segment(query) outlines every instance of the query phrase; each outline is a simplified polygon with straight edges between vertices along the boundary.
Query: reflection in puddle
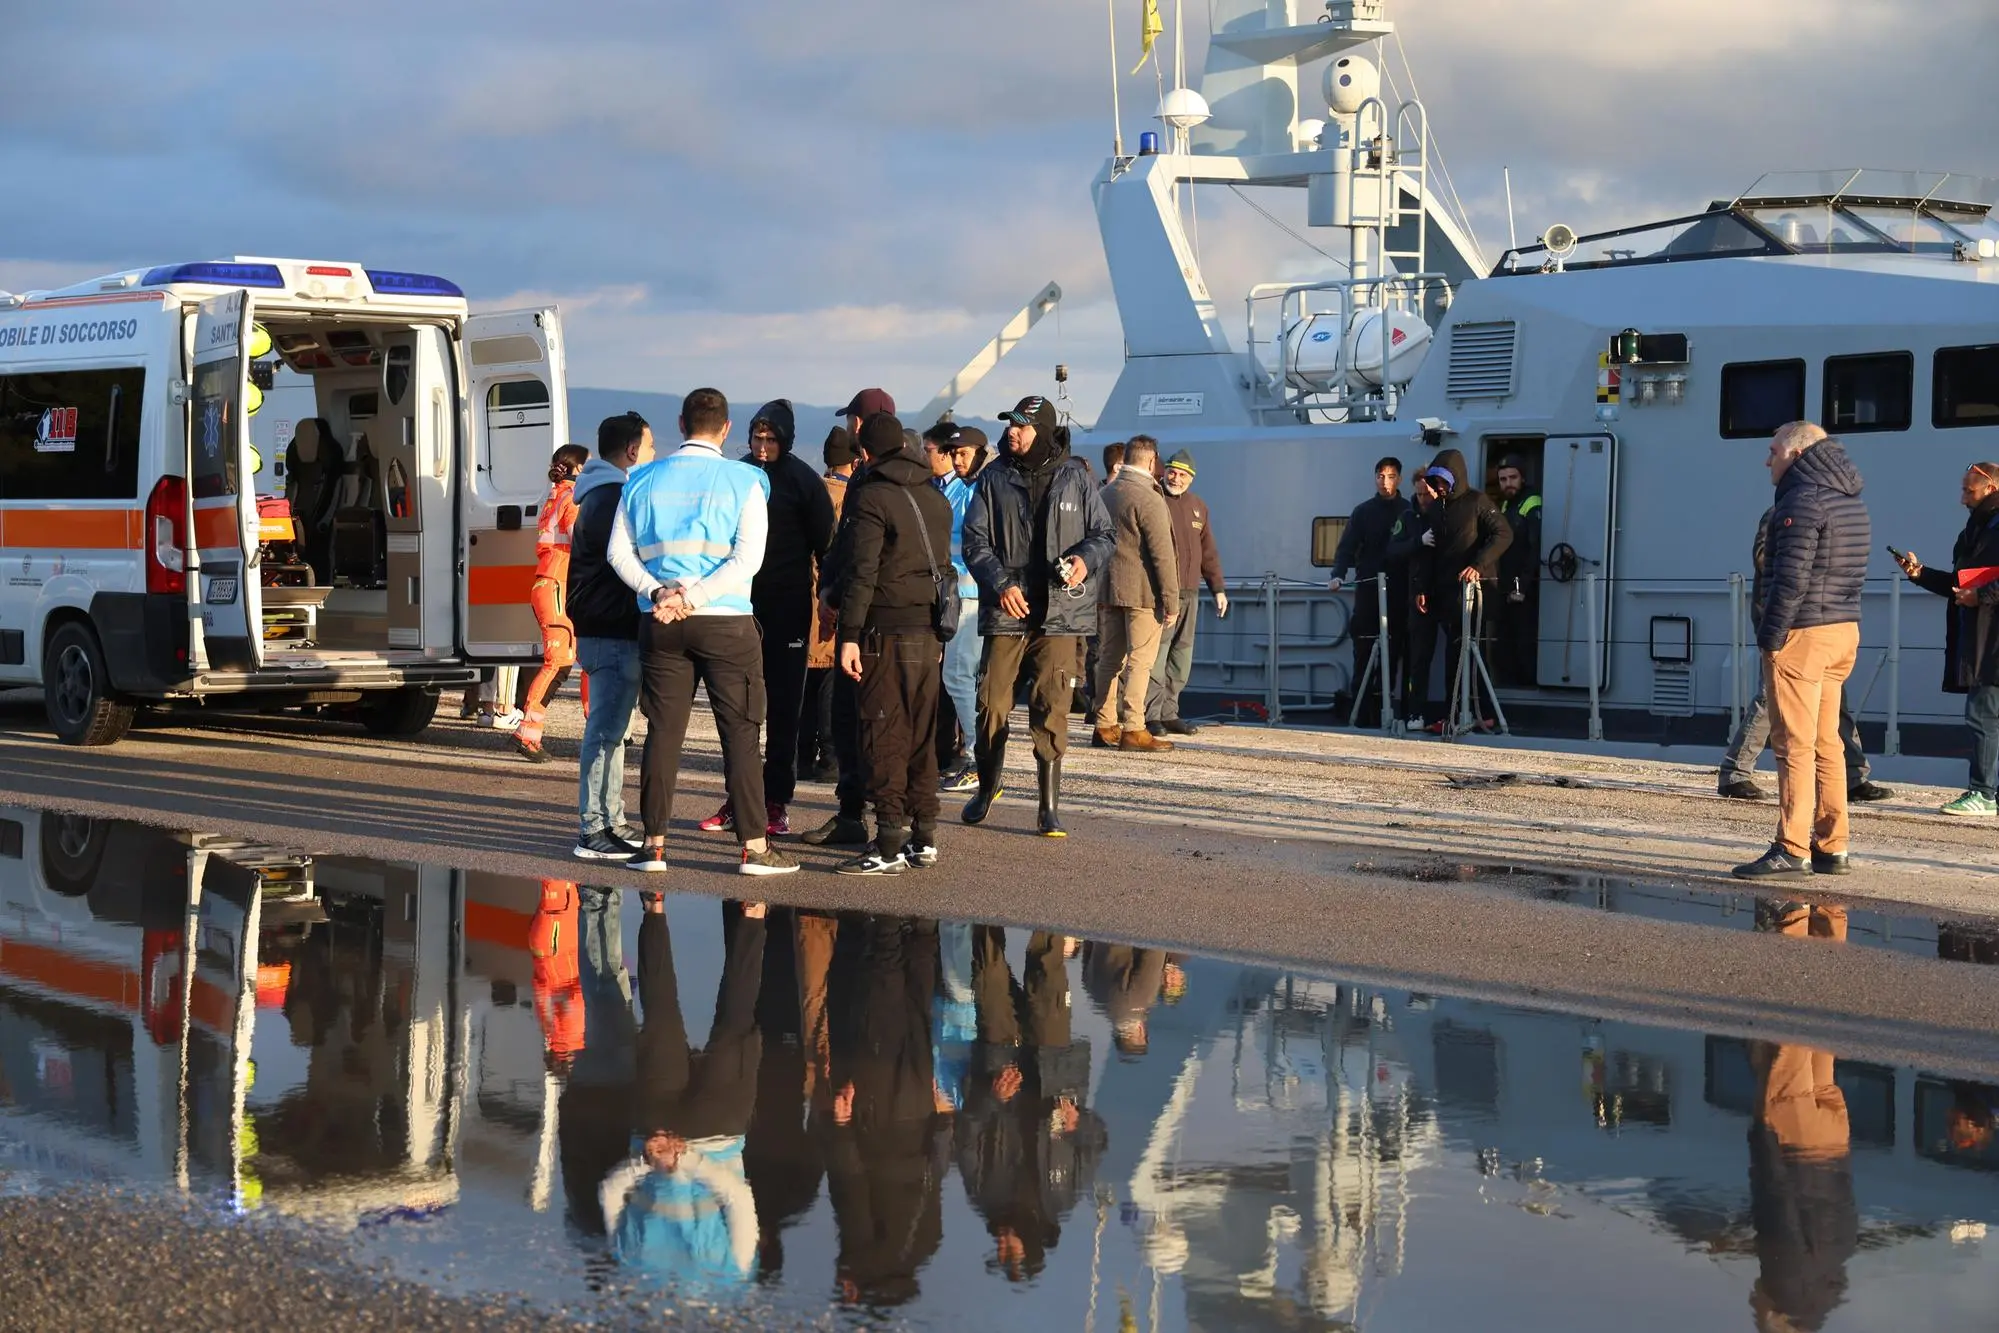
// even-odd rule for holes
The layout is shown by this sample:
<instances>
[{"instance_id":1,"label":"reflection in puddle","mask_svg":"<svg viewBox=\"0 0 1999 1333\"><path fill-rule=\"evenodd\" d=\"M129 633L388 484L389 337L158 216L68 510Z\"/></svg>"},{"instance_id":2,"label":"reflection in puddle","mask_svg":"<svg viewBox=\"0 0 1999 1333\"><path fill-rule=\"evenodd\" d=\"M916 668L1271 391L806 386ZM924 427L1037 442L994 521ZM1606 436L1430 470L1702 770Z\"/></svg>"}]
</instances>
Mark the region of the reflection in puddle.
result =
<instances>
[{"instance_id":1,"label":"reflection in puddle","mask_svg":"<svg viewBox=\"0 0 1999 1333\"><path fill-rule=\"evenodd\" d=\"M1558 872L1517 865L1435 857L1397 862L1359 861L1350 866L1355 872L1423 883L1517 884L1540 900L1653 919L1761 931L1765 916L1797 909L1799 904L1730 890L1676 886L1621 877ZM1999 963L1999 932L1988 926L1887 910L1851 908L1851 932L1841 940L1940 960L1984 964Z\"/></svg>"},{"instance_id":2,"label":"reflection in puddle","mask_svg":"<svg viewBox=\"0 0 1999 1333\"><path fill-rule=\"evenodd\" d=\"M400 1274L456 1291L507 1293L614 1322L694 1303L753 1320L892 1317L934 1327L1298 1328L1602 1327L1712 1328L1974 1326L1988 1318L1999 1267L1983 1236L1996 1211L1995 1089L1803 1047L1520 1010L1038 931L856 914L821 915L674 897L655 910L621 891L283 851L117 823L0 809L0 1184L59 1191L89 1177L188 1192L226 1212L301 1218ZM1840 946L1860 939L1868 914L1800 904L1746 905L1745 925Z\"/></svg>"}]
</instances>

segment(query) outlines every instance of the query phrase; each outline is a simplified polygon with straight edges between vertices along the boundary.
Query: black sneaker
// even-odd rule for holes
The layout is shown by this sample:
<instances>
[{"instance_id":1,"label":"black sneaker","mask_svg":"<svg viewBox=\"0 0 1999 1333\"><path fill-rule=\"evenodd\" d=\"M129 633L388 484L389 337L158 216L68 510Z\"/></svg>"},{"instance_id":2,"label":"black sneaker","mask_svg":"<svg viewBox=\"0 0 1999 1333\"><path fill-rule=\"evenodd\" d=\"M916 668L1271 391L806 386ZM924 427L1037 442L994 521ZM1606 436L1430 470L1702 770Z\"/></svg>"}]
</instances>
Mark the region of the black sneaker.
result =
<instances>
[{"instance_id":1,"label":"black sneaker","mask_svg":"<svg viewBox=\"0 0 1999 1333\"><path fill-rule=\"evenodd\" d=\"M1851 873L1852 867L1849 852L1831 853L1815 849L1811 852L1810 863L1812 872L1817 875L1843 875Z\"/></svg>"},{"instance_id":2,"label":"black sneaker","mask_svg":"<svg viewBox=\"0 0 1999 1333\"><path fill-rule=\"evenodd\" d=\"M579 838L573 849L573 854L577 859L608 861L629 861L640 848L643 838L630 842L610 830L598 830Z\"/></svg>"},{"instance_id":3,"label":"black sneaker","mask_svg":"<svg viewBox=\"0 0 1999 1333\"><path fill-rule=\"evenodd\" d=\"M861 854L835 866L836 873L847 875L897 875L903 872L908 863L904 854L899 852L892 856L886 855L876 848L870 848Z\"/></svg>"},{"instance_id":4,"label":"black sneaker","mask_svg":"<svg viewBox=\"0 0 1999 1333\"><path fill-rule=\"evenodd\" d=\"M1864 781L1849 788L1848 797L1850 803L1867 803L1885 801L1893 798L1895 794L1893 790L1871 781Z\"/></svg>"},{"instance_id":5,"label":"black sneaker","mask_svg":"<svg viewBox=\"0 0 1999 1333\"><path fill-rule=\"evenodd\" d=\"M666 861L664 845L654 845L646 844L633 854L627 864L629 869L649 873L663 873L669 868Z\"/></svg>"},{"instance_id":6,"label":"black sneaker","mask_svg":"<svg viewBox=\"0 0 1999 1333\"><path fill-rule=\"evenodd\" d=\"M1191 736L1196 734L1198 729L1193 725L1181 719L1176 718L1163 720L1156 725L1156 731L1166 735L1181 736Z\"/></svg>"},{"instance_id":7,"label":"black sneaker","mask_svg":"<svg viewBox=\"0 0 1999 1333\"><path fill-rule=\"evenodd\" d=\"M1718 789L1718 794L1724 798L1747 801L1764 801L1770 799L1770 794L1756 783L1749 780L1742 780L1721 785Z\"/></svg>"},{"instance_id":8,"label":"black sneaker","mask_svg":"<svg viewBox=\"0 0 1999 1333\"><path fill-rule=\"evenodd\" d=\"M643 828L627 821L620 823L609 831L616 837L629 844L636 851L645 841Z\"/></svg>"},{"instance_id":9,"label":"black sneaker","mask_svg":"<svg viewBox=\"0 0 1999 1333\"><path fill-rule=\"evenodd\" d=\"M1732 873L1737 878L1748 880L1767 879L1791 879L1808 877L1812 871L1803 859L1793 856L1774 845L1756 860L1734 867Z\"/></svg>"},{"instance_id":10,"label":"black sneaker","mask_svg":"<svg viewBox=\"0 0 1999 1333\"><path fill-rule=\"evenodd\" d=\"M903 859L911 868L922 869L932 868L939 863L939 851L933 839L913 839L904 845L902 852Z\"/></svg>"},{"instance_id":11,"label":"black sneaker","mask_svg":"<svg viewBox=\"0 0 1999 1333\"><path fill-rule=\"evenodd\" d=\"M940 781L940 791L947 793L960 793L976 791L978 784L978 778L975 766L968 763L962 767L945 775Z\"/></svg>"},{"instance_id":12,"label":"black sneaker","mask_svg":"<svg viewBox=\"0 0 1999 1333\"><path fill-rule=\"evenodd\" d=\"M754 851L746 846L742 849L739 873L750 876L773 876L794 873L800 869L800 863L767 843L763 851Z\"/></svg>"},{"instance_id":13,"label":"black sneaker","mask_svg":"<svg viewBox=\"0 0 1999 1333\"><path fill-rule=\"evenodd\" d=\"M821 825L801 835L801 841L808 845L821 846L854 846L869 842L870 838L865 821L841 816L836 814Z\"/></svg>"}]
</instances>

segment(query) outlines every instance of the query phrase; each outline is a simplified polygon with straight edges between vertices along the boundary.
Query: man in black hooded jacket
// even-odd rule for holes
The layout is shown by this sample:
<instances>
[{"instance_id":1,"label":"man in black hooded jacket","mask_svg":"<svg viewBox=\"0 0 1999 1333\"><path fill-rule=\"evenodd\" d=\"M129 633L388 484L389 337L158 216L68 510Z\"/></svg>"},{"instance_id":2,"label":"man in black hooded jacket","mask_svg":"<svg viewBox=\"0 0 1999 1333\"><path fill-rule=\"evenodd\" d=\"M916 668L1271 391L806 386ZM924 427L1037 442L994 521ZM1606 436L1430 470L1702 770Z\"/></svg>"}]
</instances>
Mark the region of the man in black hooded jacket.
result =
<instances>
[{"instance_id":1,"label":"man in black hooded jacket","mask_svg":"<svg viewBox=\"0 0 1999 1333\"><path fill-rule=\"evenodd\" d=\"M1492 592L1501 558L1511 544L1512 531L1503 514L1486 492L1471 485L1469 470L1461 451L1447 448L1438 453L1425 473L1438 497L1424 512L1424 530L1413 556L1411 574L1417 611L1441 632L1446 646L1447 676L1455 682L1463 635L1462 599L1468 586L1476 584Z\"/></svg>"},{"instance_id":2,"label":"man in black hooded jacket","mask_svg":"<svg viewBox=\"0 0 1999 1333\"><path fill-rule=\"evenodd\" d=\"M1061 766L1067 743L1067 714L1082 657L1081 644L1096 627L1098 595L1115 546L1115 530L1087 468L1056 441L1056 409L1045 397L1029 395L1007 414L1002 459L986 468L963 525L962 555L980 591L980 632L984 636L975 751L980 788L961 814L967 824L981 824L999 795L1015 689L1023 668L1031 675L1030 718L1039 779L1038 829L1043 836L1066 837L1058 816Z\"/></svg>"},{"instance_id":3,"label":"man in black hooded jacket","mask_svg":"<svg viewBox=\"0 0 1999 1333\"><path fill-rule=\"evenodd\" d=\"M876 846L837 867L845 874L896 874L909 866L928 867L937 861L936 827L939 808L936 736L942 653L936 630L938 578L956 579L949 562L952 519L950 504L932 484L928 462L907 446L901 423L882 411L864 421L857 439L867 467L843 504L842 567L837 571L838 671L855 682L861 766L877 818Z\"/></svg>"},{"instance_id":4,"label":"man in black hooded jacket","mask_svg":"<svg viewBox=\"0 0 1999 1333\"><path fill-rule=\"evenodd\" d=\"M767 834L789 834L788 807L795 794L799 727L803 709L814 608L813 593L815 570L831 544L834 528L833 506L817 470L794 454L795 424L791 401L779 398L762 406L749 425L750 462L763 469L769 478L768 531L764 560L752 582L752 606L762 634L762 656L767 702L764 768ZM737 817L754 818L726 803L700 826L706 831L731 831Z\"/></svg>"}]
</instances>

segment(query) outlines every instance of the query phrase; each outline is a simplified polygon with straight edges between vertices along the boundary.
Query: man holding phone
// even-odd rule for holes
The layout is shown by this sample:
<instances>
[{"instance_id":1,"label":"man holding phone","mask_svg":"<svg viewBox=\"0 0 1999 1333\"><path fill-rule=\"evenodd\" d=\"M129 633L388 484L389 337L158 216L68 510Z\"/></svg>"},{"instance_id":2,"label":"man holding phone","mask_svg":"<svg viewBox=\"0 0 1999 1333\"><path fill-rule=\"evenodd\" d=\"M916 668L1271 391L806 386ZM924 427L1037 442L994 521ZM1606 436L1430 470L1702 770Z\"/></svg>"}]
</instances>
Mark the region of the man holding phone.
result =
<instances>
[{"instance_id":1,"label":"man holding phone","mask_svg":"<svg viewBox=\"0 0 1999 1333\"><path fill-rule=\"evenodd\" d=\"M1981 462L1968 469L1962 481L1960 500L1970 514L1953 550L1953 572L1926 568L1914 553L1890 550L1906 575L1917 585L1948 599L1944 690L1967 695L1966 717L1974 738L1967 791L1940 809L1945 815L1994 817L1999 811L1999 727L1999 463Z\"/></svg>"}]
</instances>

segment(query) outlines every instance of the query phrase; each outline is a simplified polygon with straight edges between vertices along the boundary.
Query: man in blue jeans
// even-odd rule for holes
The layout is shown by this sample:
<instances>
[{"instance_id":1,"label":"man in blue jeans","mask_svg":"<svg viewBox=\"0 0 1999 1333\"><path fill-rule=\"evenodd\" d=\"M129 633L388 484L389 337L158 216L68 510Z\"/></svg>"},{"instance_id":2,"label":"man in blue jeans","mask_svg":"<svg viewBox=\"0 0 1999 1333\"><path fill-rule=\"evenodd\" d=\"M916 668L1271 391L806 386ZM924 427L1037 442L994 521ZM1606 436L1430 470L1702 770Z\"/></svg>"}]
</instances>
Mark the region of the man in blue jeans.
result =
<instances>
[{"instance_id":1,"label":"man in blue jeans","mask_svg":"<svg viewBox=\"0 0 1999 1333\"><path fill-rule=\"evenodd\" d=\"M976 730L977 673L983 642L978 632L978 590L964 563L962 547L963 527L979 473L988 458L988 440L977 427L963 427L947 420L931 426L923 435L936 487L949 501L953 515L951 560L958 577L961 605L958 631L944 649L943 686L969 744ZM967 758L942 774L941 790L952 793L976 790L977 778L975 765Z\"/></svg>"},{"instance_id":2,"label":"man in blue jeans","mask_svg":"<svg viewBox=\"0 0 1999 1333\"><path fill-rule=\"evenodd\" d=\"M579 836L573 852L580 859L626 861L639 849L640 832L625 821L625 738L638 698L640 685L639 612L631 592L608 562L608 547L628 471L652 459L654 444L651 428L635 411L603 420L598 431L598 456L588 461L576 481L573 498L578 510L573 530L566 604L576 633L578 664L586 677L589 704L579 759Z\"/></svg>"}]
</instances>

